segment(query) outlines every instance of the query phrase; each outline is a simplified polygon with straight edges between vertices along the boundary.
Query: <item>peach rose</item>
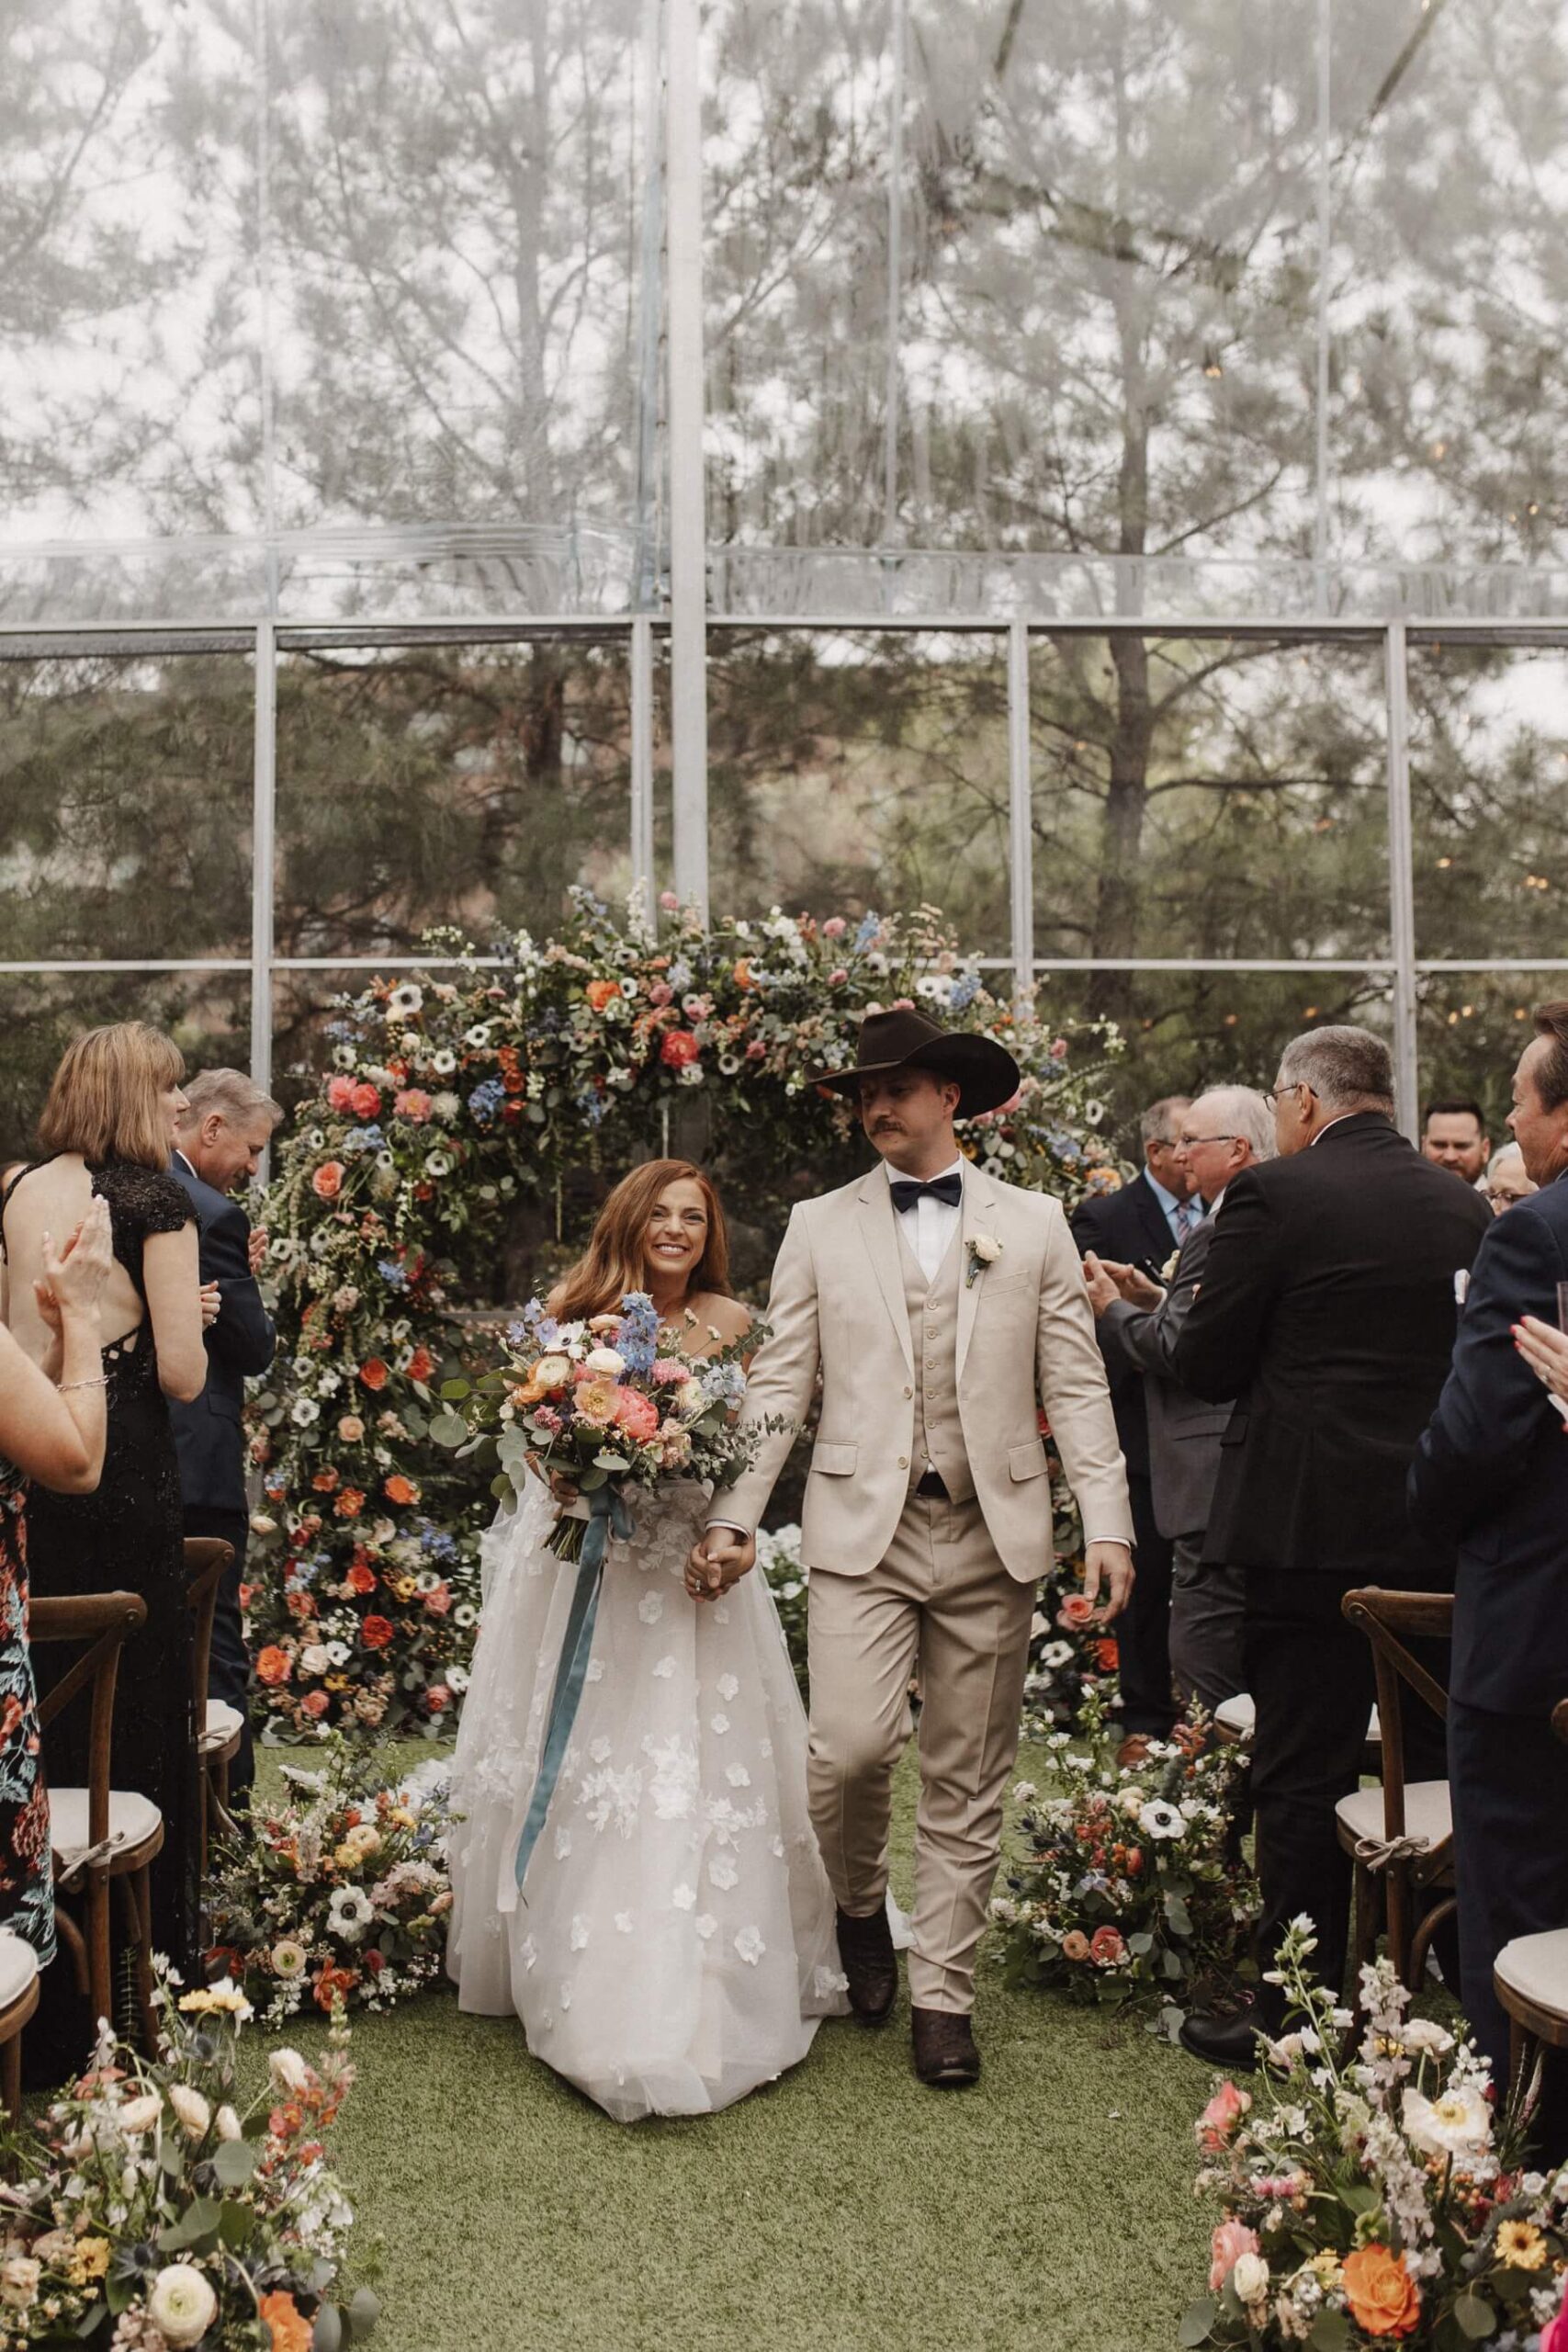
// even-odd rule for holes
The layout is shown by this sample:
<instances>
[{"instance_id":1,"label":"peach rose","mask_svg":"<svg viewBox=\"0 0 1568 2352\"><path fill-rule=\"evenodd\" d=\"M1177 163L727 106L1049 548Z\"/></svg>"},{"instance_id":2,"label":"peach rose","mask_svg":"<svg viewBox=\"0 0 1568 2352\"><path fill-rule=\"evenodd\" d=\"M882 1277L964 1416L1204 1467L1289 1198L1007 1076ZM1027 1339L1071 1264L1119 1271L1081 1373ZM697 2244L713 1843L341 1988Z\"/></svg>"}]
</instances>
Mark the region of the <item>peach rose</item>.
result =
<instances>
[{"instance_id":1,"label":"peach rose","mask_svg":"<svg viewBox=\"0 0 1568 2352\"><path fill-rule=\"evenodd\" d=\"M258 2308L260 2316L270 2326L272 2352L310 2352L314 2325L299 2310L290 2294L277 2290L261 2298Z\"/></svg>"},{"instance_id":2,"label":"peach rose","mask_svg":"<svg viewBox=\"0 0 1568 2352\"><path fill-rule=\"evenodd\" d=\"M345 1170L344 1163L335 1159L325 1162L315 1170L311 1179L312 1189L318 1197L325 1201L334 1200L341 1191Z\"/></svg>"},{"instance_id":3,"label":"peach rose","mask_svg":"<svg viewBox=\"0 0 1568 2352\"><path fill-rule=\"evenodd\" d=\"M1216 2153L1227 2143L1242 2118L1251 2109L1251 2096L1227 2078L1216 2090L1201 2115L1197 2128L1201 2145L1206 2153Z\"/></svg>"},{"instance_id":4,"label":"peach rose","mask_svg":"<svg viewBox=\"0 0 1568 2352\"><path fill-rule=\"evenodd\" d=\"M451 1587L443 1582L423 1596L423 1604L428 1612L440 1616L449 1612L452 1603Z\"/></svg>"},{"instance_id":5,"label":"peach rose","mask_svg":"<svg viewBox=\"0 0 1568 2352\"><path fill-rule=\"evenodd\" d=\"M1057 1613L1056 1621L1059 1625L1073 1630L1079 1630L1091 1619L1094 1605L1084 1594L1074 1592L1066 1595L1063 1600Z\"/></svg>"},{"instance_id":6,"label":"peach rose","mask_svg":"<svg viewBox=\"0 0 1568 2352\"><path fill-rule=\"evenodd\" d=\"M1062 1939L1061 1949L1064 1957L1074 1963L1081 1963L1089 1960L1090 1949L1089 1939L1079 1930L1071 1930Z\"/></svg>"},{"instance_id":7,"label":"peach rose","mask_svg":"<svg viewBox=\"0 0 1568 2352\"><path fill-rule=\"evenodd\" d=\"M1258 2254L1260 2250L1257 2235L1250 2228L1233 2218L1224 2222L1214 2229L1212 2238L1212 2262L1209 2281L1211 2291L1222 2291L1237 2259L1244 2254Z\"/></svg>"},{"instance_id":8,"label":"peach rose","mask_svg":"<svg viewBox=\"0 0 1568 2352\"><path fill-rule=\"evenodd\" d=\"M302 1711L312 1717L318 1718L326 1713L330 1705L330 1700L325 1690L318 1689L306 1693L299 1702Z\"/></svg>"},{"instance_id":9,"label":"peach rose","mask_svg":"<svg viewBox=\"0 0 1568 2352\"><path fill-rule=\"evenodd\" d=\"M394 1112L396 1115L416 1124L426 1123L431 1116L433 1105L431 1096L422 1089L415 1088L399 1091L394 1098Z\"/></svg>"},{"instance_id":10,"label":"peach rose","mask_svg":"<svg viewBox=\"0 0 1568 2352\"><path fill-rule=\"evenodd\" d=\"M358 1416L350 1414L340 1418L337 1427L340 1440L344 1442L352 1444L359 1442L365 1435L365 1423Z\"/></svg>"},{"instance_id":11,"label":"peach rose","mask_svg":"<svg viewBox=\"0 0 1568 2352\"><path fill-rule=\"evenodd\" d=\"M1401 2258L1382 2244L1374 2242L1348 2256L1343 2264L1342 2279L1348 2311L1355 2324L1370 2336L1401 2337L1411 2334L1420 2323L1420 2291Z\"/></svg>"},{"instance_id":12,"label":"peach rose","mask_svg":"<svg viewBox=\"0 0 1568 2352\"><path fill-rule=\"evenodd\" d=\"M399 1506L412 1506L420 1500L421 1490L416 1483L401 1474L394 1473L385 1480L383 1490L388 1499Z\"/></svg>"},{"instance_id":13,"label":"peach rose","mask_svg":"<svg viewBox=\"0 0 1568 2352\"><path fill-rule=\"evenodd\" d=\"M587 1001L595 1012L603 1012L610 1002L620 996L622 992L619 983L612 979L602 978L589 981L584 991Z\"/></svg>"},{"instance_id":14,"label":"peach rose","mask_svg":"<svg viewBox=\"0 0 1568 2352\"><path fill-rule=\"evenodd\" d=\"M355 1086L352 1099L352 1108L361 1120L370 1120L377 1117L381 1108L381 1097L377 1088L367 1082L363 1082Z\"/></svg>"},{"instance_id":15,"label":"peach rose","mask_svg":"<svg viewBox=\"0 0 1568 2352\"><path fill-rule=\"evenodd\" d=\"M255 1669L259 1679L268 1686L276 1687L287 1681L291 1673L291 1663L288 1653L276 1645L266 1645L256 1657Z\"/></svg>"},{"instance_id":16,"label":"peach rose","mask_svg":"<svg viewBox=\"0 0 1568 2352\"><path fill-rule=\"evenodd\" d=\"M635 1442L647 1442L656 1436L659 1427L659 1408L651 1397L636 1389L626 1388L619 1391L615 1414L619 1424Z\"/></svg>"}]
</instances>

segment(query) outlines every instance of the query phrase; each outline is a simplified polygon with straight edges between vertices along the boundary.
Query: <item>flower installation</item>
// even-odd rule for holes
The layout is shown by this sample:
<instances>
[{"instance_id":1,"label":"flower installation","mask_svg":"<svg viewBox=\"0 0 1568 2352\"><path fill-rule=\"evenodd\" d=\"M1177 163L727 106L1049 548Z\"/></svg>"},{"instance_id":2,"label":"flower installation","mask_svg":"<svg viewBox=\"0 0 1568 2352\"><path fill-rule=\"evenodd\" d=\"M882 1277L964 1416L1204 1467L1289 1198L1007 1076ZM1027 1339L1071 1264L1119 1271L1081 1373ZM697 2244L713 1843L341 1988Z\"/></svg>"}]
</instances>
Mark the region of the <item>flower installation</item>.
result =
<instances>
[{"instance_id":1,"label":"flower installation","mask_svg":"<svg viewBox=\"0 0 1568 2352\"><path fill-rule=\"evenodd\" d=\"M302 2008L330 2013L335 2003L383 2010L441 1976L451 1892L446 1866L447 1767L434 1760L397 1787L380 1786L372 1752L339 1734L319 1770L285 1770L286 1793L270 1803L254 1801L239 1849L220 1851L210 1899L211 1967L240 1987L271 2027Z\"/></svg>"},{"instance_id":2,"label":"flower installation","mask_svg":"<svg viewBox=\"0 0 1568 2352\"><path fill-rule=\"evenodd\" d=\"M1174 2035L1195 1982L1210 1971L1230 1969L1254 1912L1251 1885L1234 1849L1235 1798L1246 1752L1233 1747L1204 1746L1201 1723L1182 1724L1170 1743L1152 1743L1145 1763L1119 1771L1095 1746L1100 1716L1091 1699L1077 1734L1056 1730L1045 1739L1061 1781L1058 1793L1043 1793L1027 1781L1014 1786L1026 1849L991 1905L991 1919L1002 1931L1009 1981L1054 1990L1080 2002L1117 2002L1137 1995L1159 1996L1161 2029Z\"/></svg>"},{"instance_id":3,"label":"flower installation","mask_svg":"<svg viewBox=\"0 0 1568 2352\"><path fill-rule=\"evenodd\" d=\"M1352 2017L1309 1973L1313 1923L1301 1917L1289 1928L1272 1981L1282 1984L1298 2024L1270 2049L1254 2092L1223 2081L1195 2127L1201 2159L1198 2188L1219 2197L1223 2217L1213 2231L1208 2293L1190 2304L1180 2324L1180 2345L1345 2352L1398 2344L1413 2352L1454 2352L1485 2341L1506 2352L1563 2352L1568 2328L1561 2312L1568 2261L1568 2173L1550 2177L1523 2167L1517 2124L1496 2114L1486 2062L1438 2024L1409 2016L1410 1997L1385 1959L1362 1969L1364 2030L1352 2056L1338 2054Z\"/></svg>"},{"instance_id":4,"label":"flower installation","mask_svg":"<svg viewBox=\"0 0 1568 2352\"><path fill-rule=\"evenodd\" d=\"M558 1516L548 1542L558 1556L578 1560L595 1516L630 1531L624 1494L629 1487L656 1487L668 1477L706 1481L716 1492L732 1484L752 1460L767 1430L790 1426L777 1418L740 1430L735 1417L745 1392L744 1359L767 1335L756 1322L741 1340L698 1357L682 1352L679 1337L661 1331L652 1298L640 1292L625 1295L618 1309L583 1320L558 1322L537 1298L528 1301L510 1335L504 1363L472 1384L460 1378L443 1383L442 1397L459 1409L453 1427L465 1440L473 1432L478 1467L499 1462L496 1491L522 1494L531 1476L564 1475L585 1500Z\"/></svg>"},{"instance_id":5,"label":"flower installation","mask_svg":"<svg viewBox=\"0 0 1568 2352\"><path fill-rule=\"evenodd\" d=\"M1047 1445L1054 1513L1052 1567L1042 1584L1032 1622L1024 1701L1026 1736L1038 1739L1078 1724L1081 1716L1098 1730L1105 1717L1120 1708L1119 1648L1115 1634L1094 1622L1093 1606L1083 1591L1083 1544L1077 1510L1042 1413L1039 1425Z\"/></svg>"},{"instance_id":6,"label":"flower installation","mask_svg":"<svg viewBox=\"0 0 1568 2352\"><path fill-rule=\"evenodd\" d=\"M247 1598L250 1635L272 1736L313 1737L339 1723L441 1733L460 1705L479 1609L478 1534L493 1510L488 1477L461 1449L441 1384L471 1372L464 1315L494 1297L505 1241L519 1222L563 1257L585 1231L599 1196L592 1180L668 1143L671 1120L700 1101L709 1113L705 1158L758 1223L778 1230L806 1171L829 1183L857 1165L851 1107L820 1087L824 1073L852 1062L865 1013L917 1001L951 1024L1003 1039L1024 1071L1017 1099L963 1130L964 1150L990 1173L1073 1199L1122 1180L1098 1132L1105 1113L1095 1086L1121 1041L1108 1026L1081 1031L1076 1046L998 995L930 909L905 917L700 919L666 899L655 922L612 913L581 892L559 937L540 943L525 933L491 944L500 964L480 963L458 938L433 933L429 952L456 963L340 1000L328 1028L331 1059L281 1143L265 1213L280 1344L272 1384L253 1408L253 1455L264 1476Z\"/></svg>"},{"instance_id":7,"label":"flower installation","mask_svg":"<svg viewBox=\"0 0 1568 2352\"><path fill-rule=\"evenodd\" d=\"M353 2079L341 2013L319 2065L287 2049L274 2050L259 2096L243 2105L236 2086L235 2040L251 2008L237 1986L217 1985L181 1994L171 1972L155 1989L163 2021L159 2055L148 2061L105 2032L89 2073L55 2098L34 2125L6 2134L0 2211L6 2243L0 2261L0 2346L91 2342L106 2352L299 2352L361 2340L374 2329L379 2308L367 2287L345 2296L341 2273L353 2211L326 2160L322 2143Z\"/></svg>"},{"instance_id":8,"label":"flower installation","mask_svg":"<svg viewBox=\"0 0 1568 2352\"><path fill-rule=\"evenodd\" d=\"M809 1571L800 1561L801 1528L791 1522L773 1530L759 1529L757 1535L757 1571L765 1578L773 1599L784 1641L804 1701L808 1699L807 1620Z\"/></svg>"}]
</instances>

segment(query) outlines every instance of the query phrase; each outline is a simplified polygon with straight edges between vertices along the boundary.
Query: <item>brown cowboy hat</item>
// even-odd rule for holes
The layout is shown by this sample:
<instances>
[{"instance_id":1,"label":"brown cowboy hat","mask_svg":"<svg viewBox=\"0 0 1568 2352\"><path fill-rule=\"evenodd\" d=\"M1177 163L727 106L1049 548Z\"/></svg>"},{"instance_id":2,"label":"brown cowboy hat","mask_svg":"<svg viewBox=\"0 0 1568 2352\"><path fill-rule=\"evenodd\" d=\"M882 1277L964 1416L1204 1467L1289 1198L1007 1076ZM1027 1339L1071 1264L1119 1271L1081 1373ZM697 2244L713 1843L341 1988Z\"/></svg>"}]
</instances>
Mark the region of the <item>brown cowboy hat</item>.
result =
<instances>
[{"instance_id":1,"label":"brown cowboy hat","mask_svg":"<svg viewBox=\"0 0 1568 2352\"><path fill-rule=\"evenodd\" d=\"M996 1109L1018 1091L1022 1077L1013 1056L993 1039L971 1033L947 1031L911 1007L866 1014L859 1035L859 1058L853 1068L829 1074L820 1082L835 1091L854 1097L862 1080L913 1064L958 1084L962 1091L955 1116L968 1120Z\"/></svg>"}]
</instances>

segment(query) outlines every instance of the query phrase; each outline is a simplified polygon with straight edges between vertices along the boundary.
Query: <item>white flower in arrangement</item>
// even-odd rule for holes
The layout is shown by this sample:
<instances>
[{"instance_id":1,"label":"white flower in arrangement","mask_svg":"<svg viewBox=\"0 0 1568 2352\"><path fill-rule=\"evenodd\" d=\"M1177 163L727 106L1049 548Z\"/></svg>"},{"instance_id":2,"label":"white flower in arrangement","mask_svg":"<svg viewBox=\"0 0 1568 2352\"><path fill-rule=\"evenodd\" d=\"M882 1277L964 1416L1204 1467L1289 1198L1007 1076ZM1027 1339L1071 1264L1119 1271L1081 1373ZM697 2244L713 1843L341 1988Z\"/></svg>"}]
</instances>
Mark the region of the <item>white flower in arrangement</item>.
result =
<instances>
[{"instance_id":1,"label":"white flower in arrangement","mask_svg":"<svg viewBox=\"0 0 1568 2352\"><path fill-rule=\"evenodd\" d=\"M463 1043L473 1050L482 1050L490 1045L491 1034L491 1024L485 1023L473 1024L465 1034Z\"/></svg>"},{"instance_id":2,"label":"white flower in arrangement","mask_svg":"<svg viewBox=\"0 0 1568 2352\"><path fill-rule=\"evenodd\" d=\"M1156 1798L1142 1805L1137 1815L1139 1826L1145 1836L1156 1839L1172 1839L1181 1838L1189 1825L1182 1808L1165 1800Z\"/></svg>"},{"instance_id":3,"label":"white flower in arrangement","mask_svg":"<svg viewBox=\"0 0 1568 2352\"><path fill-rule=\"evenodd\" d=\"M1058 1670L1070 1663L1074 1655L1072 1643L1059 1639L1047 1645L1041 1654L1041 1665L1049 1670Z\"/></svg>"},{"instance_id":4,"label":"white flower in arrangement","mask_svg":"<svg viewBox=\"0 0 1568 2352\"><path fill-rule=\"evenodd\" d=\"M325 1674L333 1663L327 1645L314 1643L301 1647L298 1661L300 1671L305 1675L318 1677Z\"/></svg>"},{"instance_id":5,"label":"white flower in arrangement","mask_svg":"<svg viewBox=\"0 0 1568 2352\"><path fill-rule=\"evenodd\" d=\"M329 1924L333 1932L350 1942L356 1942L371 1923L374 1916L373 1905L362 1888L342 1886L334 1892L329 1908Z\"/></svg>"},{"instance_id":6,"label":"white flower in arrangement","mask_svg":"<svg viewBox=\"0 0 1568 2352\"><path fill-rule=\"evenodd\" d=\"M453 1666L447 1669L446 1679L449 1689L460 1696L468 1690L470 1678L468 1670L459 1666Z\"/></svg>"},{"instance_id":7,"label":"white flower in arrangement","mask_svg":"<svg viewBox=\"0 0 1568 2352\"><path fill-rule=\"evenodd\" d=\"M347 1643L335 1638L325 1645L325 1652L329 1666L333 1668L341 1668L348 1663L352 1653Z\"/></svg>"},{"instance_id":8,"label":"white flower in arrangement","mask_svg":"<svg viewBox=\"0 0 1568 2352\"><path fill-rule=\"evenodd\" d=\"M433 1176L443 1176L450 1172L453 1164L449 1156L443 1151L434 1150L425 1155L424 1165L425 1172Z\"/></svg>"},{"instance_id":9,"label":"white flower in arrangement","mask_svg":"<svg viewBox=\"0 0 1568 2352\"><path fill-rule=\"evenodd\" d=\"M308 1954L303 1945L295 1938L282 1938L272 1947L269 1956L273 1969L281 1980L288 1982L302 1976L308 1964Z\"/></svg>"},{"instance_id":10,"label":"white flower in arrangement","mask_svg":"<svg viewBox=\"0 0 1568 2352\"><path fill-rule=\"evenodd\" d=\"M147 2317L166 2346L178 2352L201 2341L218 2312L216 2293L204 2273L190 2263L171 2264L158 2273L147 2298Z\"/></svg>"},{"instance_id":11,"label":"white flower in arrangement","mask_svg":"<svg viewBox=\"0 0 1568 2352\"><path fill-rule=\"evenodd\" d=\"M1416 2054L1437 2057L1446 2054L1454 2045L1454 2037L1434 2020L1415 2018L1407 2020L1402 2030L1402 2039L1405 2048Z\"/></svg>"},{"instance_id":12,"label":"white flower in arrangement","mask_svg":"<svg viewBox=\"0 0 1568 2352\"><path fill-rule=\"evenodd\" d=\"M585 1360L586 1368L591 1372L615 1379L619 1377L626 1368L624 1357L615 1350L608 1347L598 1347L590 1351Z\"/></svg>"},{"instance_id":13,"label":"white flower in arrangement","mask_svg":"<svg viewBox=\"0 0 1568 2352\"><path fill-rule=\"evenodd\" d=\"M218 2110L216 2118L216 2129L220 2142L233 2143L243 2139L243 2130L239 2117L232 2105L223 2104Z\"/></svg>"},{"instance_id":14,"label":"white flower in arrangement","mask_svg":"<svg viewBox=\"0 0 1568 2352\"><path fill-rule=\"evenodd\" d=\"M433 1073L439 1076L450 1076L457 1068L457 1055L449 1048L440 1048L430 1057L429 1067Z\"/></svg>"},{"instance_id":15,"label":"white flower in arrangement","mask_svg":"<svg viewBox=\"0 0 1568 2352\"><path fill-rule=\"evenodd\" d=\"M1239 2301L1245 2305L1258 2301L1268 2294L1270 2283L1270 2275L1268 2263L1259 2253L1244 2252L1237 2258L1231 2270L1230 2280Z\"/></svg>"},{"instance_id":16,"label":"white flower in arrangement","mask_svg":"<svg viewBox=\"0 0 1568 2352\"><path fill-rule=\"evenodd\" d=\"M1480 2084L1473 2080L1454 2082L1441 2097L1434 2100L1407 2086L1403 2095L1402 2120L1405 2134L1415 2147L1426 2154L1461 2159L1480 2155L1491 2144L1491 2112Z\"/></svg>"},{"instance_id":17,"label":"white flower in arrangement","mask_svg":"<svg viewBox=\"0 0 1568 2352\"><path fill-rule=\"evenodd\" d=\"M320 1371L317 1375L317 1385L321 1395L329 1396L336 1393L343 1384L339 1374L329 1367Z\"/></svg>"},{"instance_id":18,"label":"white flower in arrangement","mask_svg":"<svg viewBox=\"0 0 1568 2352\"><path fill-rule=\"evenodd\" d=\"M385 1010L387 1022L403 1022L420 1013L423 1005L423 992L417 983L406 982L394 989L389 997Z\"/></svg>"},{"instance_id":19,"label":"white flower in arrangement","mask_svg":"<svg viewBox=\"0 0 1568 2352\"><path fill-rule=\"evenodd\" d=\"M333 1046L331 1058L334 1066L341 1070L351 1071L355 1068L357 1059L356 1050L353 1045L341 1043Z\"/></svg>"},{"instance_id":20,"label":"white flower in arrangement","mask_svg":"<svg viewBox=\"0 0 1568 2352\"><path fill-rule=\"evenodd\" d=\"M118 2120L121 2131L128 2136L140 2136L154 2129L159 2122L163 2112L162 2099L155 2094L145 2094L126 2101L118 2110Z\"/></svg>"},{"instance_id":21,"label":"white flower in arrangement","mask_svg":"<svg viewBox=\"0 0 1568 2352\"><path fill-rule=\"evenodd\" d=\"M291 1412L291 1419L295 1426L302 1428L310 1427L320 1419L321 1408L319 1404L313 1397L300 1396L295 1400Z\"/></svg>"},{"instance_id":22,"label":"white flower in arrangement","mask_svg":"<svg viewBox=\"0 0 1568 2352\"><path fill-rule=\"evenodd\" d=\"M206 2098L192 2086L177 2083L169 2087L169 2101L176 2118L189 2136L198 2139L205 2135L211 2124L211 2108Z\"/></svg>"}]
</instances>

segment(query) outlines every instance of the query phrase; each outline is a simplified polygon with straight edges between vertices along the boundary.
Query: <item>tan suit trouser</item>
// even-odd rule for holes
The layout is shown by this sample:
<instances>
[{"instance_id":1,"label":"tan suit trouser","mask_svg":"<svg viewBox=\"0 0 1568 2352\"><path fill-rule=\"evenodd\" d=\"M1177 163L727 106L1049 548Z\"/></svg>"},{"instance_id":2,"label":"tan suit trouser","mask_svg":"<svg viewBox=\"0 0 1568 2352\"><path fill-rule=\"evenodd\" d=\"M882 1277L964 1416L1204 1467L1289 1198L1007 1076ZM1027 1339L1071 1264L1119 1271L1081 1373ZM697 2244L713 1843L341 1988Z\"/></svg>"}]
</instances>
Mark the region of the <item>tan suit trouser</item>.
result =
<instances>
[{"instance_id":1,"label":"tan suit trouser","mask_svg":"<svg viewBox=\"0 0 1568 2352\"><path fill-rule=\"evenodd\" d=\"M922 1694L914 1941L908 1968L911 2001L923 2007L965 2013L973 2007L975 1960L998 1859L1005 1785L1016 1755L1034 1591L1009 1576L994 1550L977 1501L955 1504L909 1498L886 1557L871 1575L851 1577L813 1568L809 1582L808 1633L811 1697L809 1788L812 1818L836 1901L852 1916L870 1916L885 1902L893 1772L908 1734L908 1688L918 1664Z\"/></svg>"}]
</instances>

